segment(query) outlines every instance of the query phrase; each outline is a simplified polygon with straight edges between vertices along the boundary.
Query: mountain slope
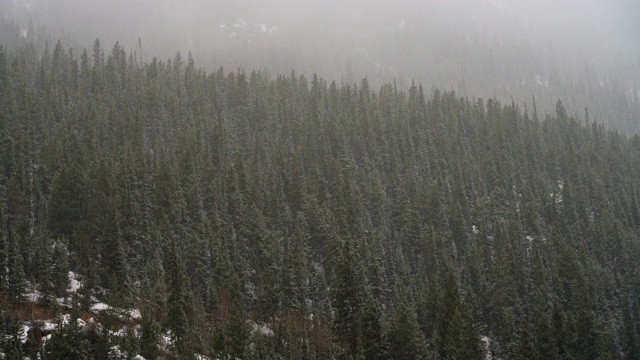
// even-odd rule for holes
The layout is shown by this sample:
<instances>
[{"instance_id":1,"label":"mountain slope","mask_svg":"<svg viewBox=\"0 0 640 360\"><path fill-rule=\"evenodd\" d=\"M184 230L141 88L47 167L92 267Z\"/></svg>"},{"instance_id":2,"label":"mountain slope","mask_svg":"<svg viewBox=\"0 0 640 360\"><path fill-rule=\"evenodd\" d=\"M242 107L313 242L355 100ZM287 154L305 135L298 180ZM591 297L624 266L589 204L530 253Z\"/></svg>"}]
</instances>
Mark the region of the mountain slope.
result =
<instances>
[{"instance_id":1,"label":"mountain slope","mask_svg":"<svg viewBox=\"0 0 640 360\"><path fill-rule=\"evenodd\" d=\"M40 55L32 45L0 51L0 201L0 254L2 310L23 302L27 281L49 300L67 293L69 269L84 279L77 311L88 310L95 298L117 308L139 308L145 330L127 344L139 354L157 354L161 334L170 334L170 353L186 356L196 353L208 356L310 358L392 357L401 350L404 358L477 358L485 355L484 342L493 356L548 358L566 353L576 358L637 356L639 257L640 138L622 135L590 120L571 117L559 101L552 116L495 100L465 99L447 91L425 95L421 87L411 85L406 93L387 83L374 91L365 78L359 85L341 85L293 73L272 78L257 72L204 72L188 57L142 63L118 44L105 50L97 40L89 53L71 52L59 43Z\"/></svg>"}]
</instances>

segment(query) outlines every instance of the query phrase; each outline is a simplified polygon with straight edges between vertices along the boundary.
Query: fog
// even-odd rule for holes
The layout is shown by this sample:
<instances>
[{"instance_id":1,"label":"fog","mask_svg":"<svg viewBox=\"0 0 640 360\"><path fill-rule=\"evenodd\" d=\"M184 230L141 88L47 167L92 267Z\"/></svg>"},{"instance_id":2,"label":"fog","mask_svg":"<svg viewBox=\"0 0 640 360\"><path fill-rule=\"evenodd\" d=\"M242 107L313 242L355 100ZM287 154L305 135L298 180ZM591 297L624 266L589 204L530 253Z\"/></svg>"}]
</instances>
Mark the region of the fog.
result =
<instances>
[{"instance_id":1,"label":"fog","mask_svg":"<svg viewBox=\"0 0 640 360\"><path fill-rule=\"evenodd\" d=\"M505 0L368 0L275 0L271 1L241 0L3 0L1 7L4 22L16 22L24 39L32 41L40 48L59 39L66 46L90 48L97 37L107 51L117 41L146 62L157 56L159 60L172 59L179 50L184 59L189 51L198 65L209 72L222 67L228 71L259 70L273 75L294 73L309 76L317 74L329 81L358 84L364 76L375 86L394 81L398 87L405 88L415 81L427 89L451 90L468 97L492 97L530 107L535 96L539 109L550 111L558 98L563 101L571 113L581 116L587 106L594 118L630 131L637 131L639 94L636 86L640 78L640 4L632 0L509 1ZM2 39L5 43L20 39Z\"/></svg>"}]
</instances>

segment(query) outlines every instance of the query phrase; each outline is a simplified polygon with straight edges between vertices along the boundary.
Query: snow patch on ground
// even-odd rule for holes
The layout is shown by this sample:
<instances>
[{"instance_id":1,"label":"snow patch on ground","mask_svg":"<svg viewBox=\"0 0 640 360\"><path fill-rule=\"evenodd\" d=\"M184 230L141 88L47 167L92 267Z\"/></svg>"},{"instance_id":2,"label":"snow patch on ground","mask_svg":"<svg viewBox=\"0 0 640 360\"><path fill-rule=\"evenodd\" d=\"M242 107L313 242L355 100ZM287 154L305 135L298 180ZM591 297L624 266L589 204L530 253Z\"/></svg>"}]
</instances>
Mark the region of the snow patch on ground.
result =
<instances>
[{"instance_id":1,"label":"snow patch on ground","mask_svg":"<svg viewBox=\"0 0 640 360\"><path fill-rule=\"evenodd\" d=\"M492 356L490 348L491 343L491 339L487 336L482 336L481 339L483 346L485 350L485 360L492 360Z\"/></svg>"},{"instance_id":2,"label":"snow patch on ground","mask_svg":"<svg viewBox=\"0 0 640 360\"><path fill-rule=\"evenodd\" d=\"M124 337L128 335L128 329L127 327L123 327L123 328L117 331L113 331L109 330L109 335L112 337Z\"/></svg>"},{"instance_id":3,"label":"snow patch on ground","mask_svg":"<svg viewBox=\"0 0 640 360\"><path fill-rule=\"evenodd\" d=\"M94 298L93 299L95 303L90 307L90 311L94 313L100 312L104 312L108 311L117 314L123 318L130 318L134 320L139 320L142 318L141 313L139 309L123 309L111 306L107 304L101 302Z\"/></svg>"},{"instance_id":4,"label":"snow patch on ground","mask_svg":"<svg viewBox=\"0 0 640 360\"><path fill-rule=\"evenodd\" d=\"M139 337L141 333L141 325L137 323L142 317L140 309L120 308L109 305L96 298L92 296L90 310L95 316L102 312L106 312L121 319L126 325L118 331L110 331L92 317L85 321L80 318L76 318L78 328L82 329L88 326L95 327L101 331L106 331L111 338L128 336L132 333ZM44 344L50 340L53 333L59 331L61 326L69 325L73 317L69 314L63 314L56 318L28 321L23 322L20 340L23 344L27 342L29 332L34 328L38 328L47 333L42 339ZM68 286L66 290L67 296L55 299L65 313L73 307L73 294L83 287L82 276L72 271L68 271ZM27 283L26 291L23 295L30 302L36 304L45 297L37 288L37 284ZM124 358L138 360L146 360L143 356L129 353L117 346L112 346L109 353L116 358ZM173 345L172 333L168 332L162 336L160 346L169 350ZM267 332L271 330L263 326L258 326L261 332ZM197 359L211 360L202 355L194 354ZM0 360L6 357L1 351Z\"/></svg>"},{"instance_id":5,"label":"snow patch on ground","mask_svg":"<svg viewBox=\"0 0 640 360\"><path fill-rule=\"evenodd\" d=\"M252 329L252 333L258 333L265 336L274 336L274 334L273 330L269 328L268 324L259 324L252 321L248 321L248 322Z\"/></svg>"},{"instance_id":6,"label":"snow patch on ground","mask_svg":"<svg viewBox=\"0 0 640 360\"><path fill-rule=\"evenodd\" d=\"M165 350L165 351L173 346L173 338L172 334L170 330L167 331L167 332L161 335L160 339L159 348Z\"/></svg>"},{"instance_id":7,"label":"snow patch on ground","mask_svg":"<svg viewBox=\"0 0 640 360\"><path fill-rule=\"evenodd\" d=\"M68 275L69 279L69 285L67 289L67 292L72 293L76 293L78 289L82 286L82 283L78 280L78 276L75 272L71 271L70 270Z\"/></svg>"},{"instance_id":8,"label":"snow patch on ground","mask_svg":"<svg viewBox=\"0 0 640 360\"><path fill-rule=\"evenodd\" d=\"M142 318L140 310L136 309L133 309L129 311L129 314L132 319L139 320Z\"/></svg>"},{"instance_id":9,"label":"snow patch on ground","mask_svg":"<svg viewBox=\"0 0 640 360\"><path fill-rule=\"evenodd\" d=\"M57 327L57 325L50 321L45 321L42 327L42 330L48 331L52 331L56 329Z\"/></svg>"},{"instance_id":10,"label":"snow patch on ground","mask_svg":"<svg viewBox=\"0 0 640 360\"><path fill-rule=\"evenodd\" d=\"M67 294L75 294L83 285L82 281L79 280L79 275L72 271L68 271L68 286L66 290ZM36 303L38 300L43 298L43 294L38 291L34 289L27 292L27 299L33 303ZM55 298L56 300L62 308L70 309L72 305L72 300L70 295L66 297Z\"/></svg>"},{"instance_id":11,"label":"snow patch on ground","mask_svg":"<svg viewBox=\"0 0 640 360\"><path fill-rule=\"evenodd\" d=\"M23 324L22 328L22 332L20 340L22 344L26 343L27 339L27 335L30 328L30 327L25 324Z\"/></svg>"},{"instance_id":12,"label":"snow patch on ground","mask_svg":"<svg viewBox=\"0 0 640 360\"><path fill-rule=\"evenodd\" d=\"M42 295L39 291L35 290L32 292L27 293L26 298L30 303L37 303L38 301L42 296Z\"/></svg>"},{"instance_id":13,"label":"snow patch on ground","mask_svg":"<svg viewBox=\"0 0 640 360\"><path fill-rule=\"evenodd\" d=\"M120 349L118 345L114 346L112 346L109 350L109 358L120 359L125 359L129 358L128 354Z\"/></svg>"},{"instance_id":14,"label":"snow patch on ground","mask_svg":"<svg viewBox=\"0 0 640 360\"><path fill-rule=\"evenodd\" d=\"M39 291L32 285L30 284L27 288L27 290L25 294L25 297L27 301L34 304L38 302L43 296L43 294Z\"/></svg>"},{"instance_id":15,"label":"snow patch on ground","mask_svg":"<svg viewBox=\"0 0 640 360\"><path fill-rule=\"evenodd\" d=\"M90 309L95 312L104 311L111 309L111 307L105 303L98 302L94 304L93 304Z\"/></svg>"}]
</instances>

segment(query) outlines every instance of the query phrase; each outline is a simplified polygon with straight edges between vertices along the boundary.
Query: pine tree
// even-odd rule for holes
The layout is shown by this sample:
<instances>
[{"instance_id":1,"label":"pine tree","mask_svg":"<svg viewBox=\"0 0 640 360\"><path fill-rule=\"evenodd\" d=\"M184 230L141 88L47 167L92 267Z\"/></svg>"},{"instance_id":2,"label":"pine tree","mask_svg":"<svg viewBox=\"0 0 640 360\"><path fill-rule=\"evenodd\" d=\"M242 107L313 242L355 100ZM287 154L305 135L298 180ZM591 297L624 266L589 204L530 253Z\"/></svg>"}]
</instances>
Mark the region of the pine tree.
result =
<instances>
[{"instance_id":1,"label":"pine tree","mask_svg":"<svg viewBox=\"0 0 640 360\"><path fill-rule=\"evenodd\" d=\"M335 310L334 325L334 329L337 341L341 345L346 357L352 357L356 355L358 348L358 322L364 299L364 278L360 267L360 263L353 248L351 241L347 240L343 242L343 248L338 261L338 266L335 272L335 280L333 288L333 307Z\"/></svg>"},{"instance_id":2,"label":"pine tree","mask_svg":"<svg viewBox=\"0 0 640 360\"><path fill-rule=\"evenodd\" d=\"M113 210L109 220L108 228L105 234L105 238L101 239L102 244L100 261L102 270L101 277L101 282L109 291L109 299L112 304L116 306L128 306L131 301L131 288L130 269L126 250L122 232L120 216L118 210Z\"/></svg>"},{"instance_id":3,"label":"pine tree","mask_svg":"<svg viewBox=\"0 0 640 360\"><path fill-rule=\"evenodd\" d=\"M6 189L5 185L6 181L4 174L0 170L0 293L3 297L7 289L7 271L8 267L7 258L9 250L9 224L6 215L5 206L6 208Z\"/></svg>"},{"instance_id":4,"label":"pine tree","mask_svg":"<svg viewBox=\"0 0 640 360\"><path fill-rule=\"evenodd\" d=\"M517 338L517 346L514 350L512 355L514 359L528 359L535 355L534 340L533 336L530 331L527 323L524 318L519 327Z\"/></svg>"},{"instance_id":5,"label":"pine tree","mask_svg":"<svg viewBox=\"0 0 640 360\"><path fill-rule=\"evenodd\" d=\"M434 341L435 349L438 353L441 359L450 359L453 355L452 351L456 350L459 338L461 321L455 323L456 316L460 320L460 311L461 304L459 286L459 281L454 269L445 269L439 287L439 292L437 300L437 305L434 334Z\"/></svg>"},{"instance_id":6,"label":"pine tree","mask_svg":"<svg viewBox=\"0 0 640 360\"><path fill-rule=\"evenodd\" d=\"M81 329L78 325L77 321L77 317L72 316L68 318L68 322L64 321L62 317L58 320L56 328L51 337L46 344L43 352L44 358L54 360L61 359L75 359L82 360L91 358L90 353L90 346L87 340L83 337Z\"/></svg>"},{"instance_id":7,"label":"pine tree","mask_svg":"<svg viewBox=\"0 0 640 360\"><path fill-rule=\"evenodd\" d=\"M545 359L558 359L559 350L557 346L558 339L555 337L555 333L553 328L552 311L552 305L548 304L547 308L537 316L537 326L535 330L535 358L540 360Z\"/></svg>"},{"instance_id":8,"label":"pine tree","mask_svg":"<svg viewBox=\"0 0 640 360\"><path fill-rule=\"evenodd\" d=\"M15 305L23 301L23 296L26 285L26 282L24 270L22 253L20 247L20 240L14 230L10 228L10 234L8 243L7 262L7 282L8 296L11 303Z\"/></svg>"},{"instance_id":9,"label":"pine tree","mask_svg":"<svg viewBox=\"0 0 640 360\"><path fill-rule=\"evenodd\" d=\"M392 317L389 331L387 335L387 339L389 346L388 357L395 359L425 359L427 355L426 341L418 323L415 306L409 298L405 297L397 304Z\"/></svg>"},{"instance_id":10,"label":"pine tree","mask_svg":"<svg viewBox=\"0 0 640 360\"><path fill-rule=\"evenodd\" d=\"M0 353L4 353L4 359L18 360L22 360L24 357L22 345L22 339L27 336L24 332L23 325L18 316L7 312L0 312Z\"/></svg>"},{"instance_id":11,"label":"pine tree","mask_svg":"<svg viewBox=\"0 0 640 360\"><path fill-rule=\"evenodd\" d=\"M154 360L158 358L159 354L159 348L160 326L151 317L149 312L146 311L142 313L140 343L140 353L145 359Z\"/></svg>"},{"instance_id":12,"label":"pine tree","mask_svg":"<svg viewBox=\"0 0 640 360\"><path fill-rule=\"evenodd\" d=\"M60 235L70 239L74 239L73 235L83 224L86 220L86 213L87 215L83 173L76 164L71 164L61 169L54 181L53 188L51 191L51 200L49 206L49 228L54 235ZM73 241L70 245L72 246L71 250L77 249Z\"/></svg>"},{"instance_id":13,"label":"pine tree","mask_svg":"<svg viewBox=\"0 0 640 360\"><path fill-rule=\"evenodd\" d=\"M47 271L51 273L51 278L52 294L57 298L66 297L69 284L69 266L67 256L68 258L68 248L65 239L59 239L53 243L53 245L50 250L52 256L50 267Z\"/></svg>"},{"instance_id":14,"label":"pine tree","mask_svg":"<svg viewBox=\"0 0 640 360\"><path fill-rule=\"evenodd\" d=\"M373 297L369 294L364 302L361 315L359 319L360 347L362 349L364 358L373 360L378 359L383 359L387 350L385 344L385 340L383 337L383 332L381 320L382 313L380 307L375 301Z\"/></svg>"},{"instance_id":15,"label":"pine tree","mask_svg":"<svg viewBox=\"0 0 640 360\"><path fill-rule=\"evenodd\" d=\"M182 258L175 238L170 238L166 262L167 266L168 311L166 325L172 332L172 336L175 349L180 356L186 356L190 350L189 340L189 325L187 315L187 301L186 297L187 287L186 275Z\"/></svg>"},{"instance_id":16,"label":"pine tree","mask_svg":"<svg viewBox=\"0 0 640 360\"><path fill-rule=\"evenodd\" d=\"M145 310L151 320L162 324L164 323L167 306L168 288L168 280L165 272L165 268L163 262L164 257L161 249L160 242L157 242L152 253L151 258L147 266L148 295L146 299L148 303L145 308Z\"/></svg>"},{"instance_id":17,"label":"pine tree","mask_svg":"<svg viewBox=\"0 0 640 360\"><path fill-rule=\"evenodd\" d=\"M232 358L238 358L242 359L246 356L249 343L250 334L246 322L246 317L241 308L241 305L238 300L232 299L230 308L229 321L224 331L225 336L227 340L226 347L226 353Z\"/></svg>"},{"instance_id":18,"label":"pine tree","mask_svg":"<svg viewBox=\"0 0 640 360\"><path fill-rule=\"evenodd\" d=\"M453 340L450 349L451 358L456 359L476 359L480 360L485 358L485 352L482 346L479 329L473 314L472 304L469 303L468 294L456 310L451 326L457 331L457 338Z\"/></svg>"},{"instance_id":19,"label":"pine tree","mask_svg":"<svg viewBox=\"0 0 640 360\"><path fill-rule=\"evenodd\" d=\"M636 323L633 317L633 312L632 306L634 305L632 301L627 298L625 298L622 305L623 309L623 318L624 332L622 340L624 351L624 359L633 359L637 358L639 350L637 347L638 345L638 336L637 332Z\"/></svg>"},{"instance_id":20,"label":"pine tree","mask_svg":"<svg viewBox=\"0 0 640 360\"><path fill-rule=\"evenodd\" d=\"M597 348L597 334L595 326L595 318L590 306L588 296L588 289L583 288L577 289L581 292L574 296L577 302L577 308L575 311L575 327L577 358L594 358L598 357Z\"/></svg>"},{"instance_id":21,"label":"pine tree","mask_svg":"<svg viewBox=\"0 0 640 360\"><path fill-rule=\"evenodd\" d=\"M284 256L281 279L281 301L283 310L299 310L304 309L308 293L307 285L308 281L308 255L307 242L309 237L306 220L303 213L298 213L296 217L296 229L294 236L285 238L284 249Z\"/></svg>"}]
</instances>

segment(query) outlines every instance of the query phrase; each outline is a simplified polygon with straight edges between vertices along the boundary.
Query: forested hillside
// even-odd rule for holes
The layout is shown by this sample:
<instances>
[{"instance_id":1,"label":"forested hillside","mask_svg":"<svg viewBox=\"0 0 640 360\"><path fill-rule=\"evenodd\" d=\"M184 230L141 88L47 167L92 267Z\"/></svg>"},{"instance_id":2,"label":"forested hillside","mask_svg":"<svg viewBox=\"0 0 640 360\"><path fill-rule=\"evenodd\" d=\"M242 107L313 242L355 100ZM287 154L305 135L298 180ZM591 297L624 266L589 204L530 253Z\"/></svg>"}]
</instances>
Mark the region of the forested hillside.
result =
<instances>
[{"instance_id":1,"label":"forested hillside","mask_svg":"<svg viewBox=\"0 0 640 360\"><path fill-rule=\"evenodd\" d=\"M172 59L178 49L185 56L190 50L198 65L210 73L219 68L257 70L272 77L293 71L309 76L314 73L330 82L358 83L366 76L374 89L395 81L399 90L407 91L414 79L430 94L433 89L454 91L460 96L492 98L509 103L513 100L521 107L535 96L540 113L554 111L556 100L562 100L569 115L581 117L586 106L598 122L628 133L640 133L640 39L640 2L633 0L531 1L487 0L164 0L0 0L0 43L10 46L24 41L33 42L39 52L59 39L66 45L81 49L99 37L108 48L117 41L129 52L134 49L146 63L155 56L163 60Z\"/></svg>"},{"instance_id":2,"label":"forested hillside","mask_svg":"<svg viewBox=\"0 0 640 360\"><path fill-rule=\"evenodd\" d=\"M208 74L179 52L173 60L141 62L139 54L97 41L89 51L66 49L59 43L39 54L31 44L0 51L0 285L4 353L21 357L20 330L7 314L28 303L26 294L36 288L41 294L40 304L55 308L69 286L68 271L75 272L81 285L74 300L76 317L98 300L123 309L140 309L141 319L123 336L100 335L92 342L62 323L42 350L46 358L64 358L68 349L83 349L82 357L106 358L111 343L148 359L167 357L191 358L195 353L213 358L404 359L481 359L488 353L495 359L637 359L640 355L638 335L640 286L640 137L621 135L585 118L571 118L560 101L554 114L537 113L535 102L525 108L492 100L461 98L450 92L426 92L417 84L402 92L392 83L373 89L366 81L338 84L313 76L294 74L274 76L227 68Z\"/></svg>"}]
</instances>

